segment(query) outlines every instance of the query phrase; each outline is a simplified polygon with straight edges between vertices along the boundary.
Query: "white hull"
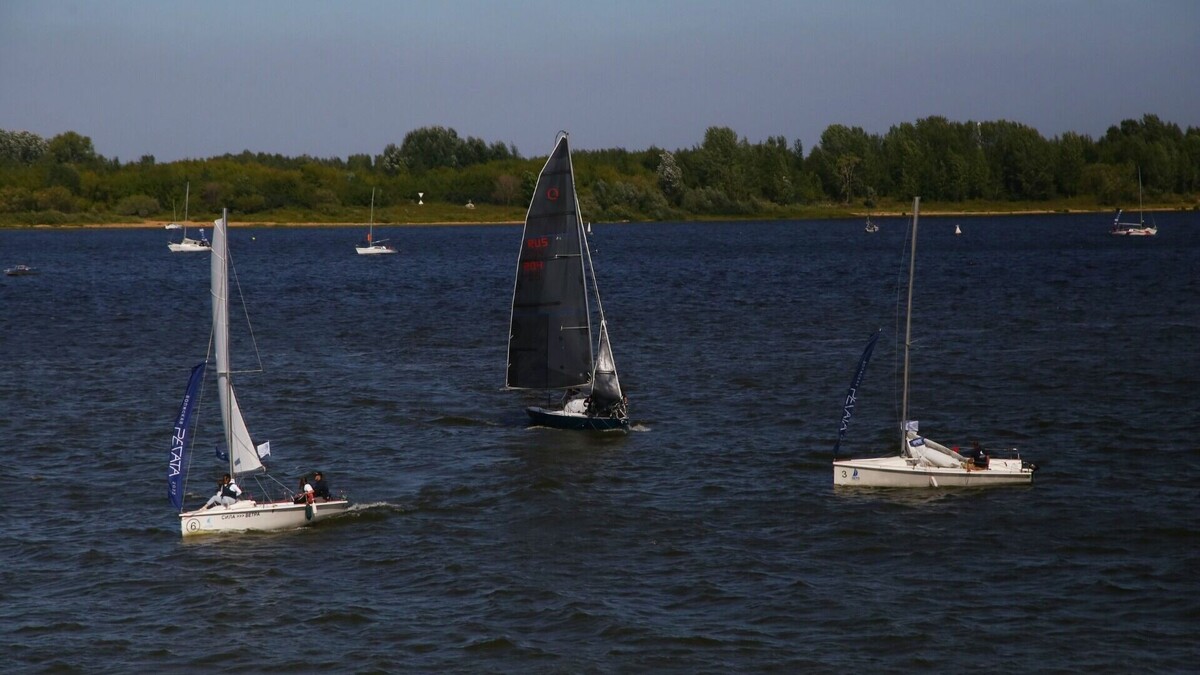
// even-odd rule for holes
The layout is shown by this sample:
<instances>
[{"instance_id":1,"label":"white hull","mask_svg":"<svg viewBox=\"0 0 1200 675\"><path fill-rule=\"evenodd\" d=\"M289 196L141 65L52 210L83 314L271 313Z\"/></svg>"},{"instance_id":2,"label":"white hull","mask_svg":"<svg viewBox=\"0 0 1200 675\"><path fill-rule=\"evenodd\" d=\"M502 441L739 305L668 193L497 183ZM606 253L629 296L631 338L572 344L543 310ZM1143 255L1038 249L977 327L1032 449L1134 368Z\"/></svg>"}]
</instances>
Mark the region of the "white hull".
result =
<instances>
[{"instance_id":1,"label":"white hull","mask_svg":"<svg viewBox=\"0 0 1200 675\"><path fill-rule=\"evenodd\" d=\"M164 229L171 230L175 230L183 228L179 223L170 223L166 225L165 224Z\"/></svg>"},{"instance_id":2,"label":"white hull","mask_svg":"<svg viewBox=\"0 0 1200 675\"><path fill-rule=\"evenodd\" d=\"M613 417L591 416L583 412L564 409L550 409L534 406L525 409L535 424L564 429L585 429L600 430L627 429L629 425L628 417Z\"/></svg>"},{"instance_id":3,"label":"white hull","mask_svg":"<svg viewBox=\"0 0 1200 675\"><path fill-rule=\"evenodd\" d=\"M1122 229L1114 229L1112 232L1113 235L1124 236L1153 236L1157 234L1157 227L1138 227L1134 226Z\"/></svg>"},{"instance_id":4,"label":"white hull","mask_svg":"<svg viewBox=\"0 0 1200 675\"><path fill-rule=\"evenodd\" d=\"M211 246L199 242L201 241L184 238L180 243L168 243L169 250L173 252L188 252L211 251Z\"/></svg>"},{"instance_id":5,"label":"white hull","mask_svg":"<svg viewBox=\"0 0 1200 675\"><path fill-rule=\"evenodd\" d=\"M230 506L217 505L209 509L204 508L179 514L182 536L231 532L284 530L297 528L344 513L349 507L348 500L317 501L314 505L314 513L311 520L307 517L305 504L295 504L291 502L258 503L252 500L241 500Z\"/></svg>"},{"instance_id":6,"label":"white hull","mask_svg":"<svg viewBox=\"0 0 1200 675\"><path fill-rule=\"evenodd\" d=\"M982 487L1032 484L1033 468L1026 468L1021 459L990 458L988 468L971 470L960 467L919 466L915 461L897 455L892 457L833 461L834 486L843 486L915 488Z\"/></svg>"},{"instance_id":7,"label":"white hull","mask_svg":"<svg viewBox=\"0 0 1200 675\"><path fill-rule=\"evenodd\" d=\"M392 254L398 252L393 247L379 244L368 246L360 246L356 247L356 250L359 255Z\"/></svg>"}]
</instances>

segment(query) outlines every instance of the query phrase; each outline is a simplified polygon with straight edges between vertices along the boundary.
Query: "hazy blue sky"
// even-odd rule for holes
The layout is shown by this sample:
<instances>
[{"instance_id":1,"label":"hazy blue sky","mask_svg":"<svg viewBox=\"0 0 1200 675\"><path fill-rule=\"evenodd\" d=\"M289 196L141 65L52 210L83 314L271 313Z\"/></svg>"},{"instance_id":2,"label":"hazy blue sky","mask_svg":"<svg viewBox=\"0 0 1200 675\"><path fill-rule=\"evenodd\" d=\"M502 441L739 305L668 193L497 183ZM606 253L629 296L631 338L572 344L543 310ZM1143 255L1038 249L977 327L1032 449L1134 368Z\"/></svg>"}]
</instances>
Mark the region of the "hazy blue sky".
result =
<instances>
[{"instance_id":1,"label":"hazy blue sky","mask_svg":"<svg viewBox=\"0 0 1200 675\"><path fill-rule=\"evenodd\" d=\"M779 134L811 150L828 124L840 123L883 134L893 125L937 114L956 121L1005 119L1032 125L1048 138L1070 130L1098 137L1112 124L1149 113L1183 126L1200 126L1200 0L828 0L590 0L584 1L191 0L0 0L0 129L33 131L47 138L68 130L91 137L98 153L128 161L150 153L160 161L251 151L326 157L379 152L415 128L438 124L487 141L513 143L525 157L549 153L558 129L570 130L576 148L678 149L700 145L709 126L728 126L753 143Z\"/></svg>"}]
</instances>

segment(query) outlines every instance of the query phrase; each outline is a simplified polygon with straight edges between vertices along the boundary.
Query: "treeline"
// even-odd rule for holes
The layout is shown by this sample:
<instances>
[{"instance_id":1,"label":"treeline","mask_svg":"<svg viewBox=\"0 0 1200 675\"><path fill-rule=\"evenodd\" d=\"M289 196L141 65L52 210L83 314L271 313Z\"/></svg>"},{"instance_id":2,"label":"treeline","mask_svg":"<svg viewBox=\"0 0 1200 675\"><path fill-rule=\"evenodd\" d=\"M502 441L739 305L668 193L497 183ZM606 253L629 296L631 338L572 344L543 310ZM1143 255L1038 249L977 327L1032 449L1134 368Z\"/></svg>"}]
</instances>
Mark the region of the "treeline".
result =
<instances>
[{"instance_id":1,"label":"treeline","mask_svg":"<svg viewBox=\"0 0 1200 675\"><path fill-rule=\"evenodd\" d=\"M1106 207L1137 198L1139 174L1148 200L1194 206L1200 189L1200 128L1181 128L1149 115L1112 126L1099 140L1072 132L1048 140L1030 126L1007 121L957 122L935 116L894 126L884 135L867 134L862 128L831 125L806 156L802 143L779 136L754 145L728 127L709 127L701 143L688 149L574 151L574 161L583 210L588 219L667 219L709 216L773 216L803 205L838 204L873 207L882 202L903 204L915 194L934 202L1041 202L1079 198ZM150 155L125 163L96 154L91 139L71 130L48 140L26 131L0 131L0 222L72 222L105 217L162 218L183 214L183 185L191 183L191 214L208 216L226 206L241 216L299 210L323 218L368 205L373 187L378 189L376 206L415 202L420 192L424 201L522 208L527 204L545 156L524 159L513 145L460 137L454 129L427 127L408 132L400 145L388 144L379 155L352 155L344 159L250 153L159 163Z\"/></svg>"}]
</instances>

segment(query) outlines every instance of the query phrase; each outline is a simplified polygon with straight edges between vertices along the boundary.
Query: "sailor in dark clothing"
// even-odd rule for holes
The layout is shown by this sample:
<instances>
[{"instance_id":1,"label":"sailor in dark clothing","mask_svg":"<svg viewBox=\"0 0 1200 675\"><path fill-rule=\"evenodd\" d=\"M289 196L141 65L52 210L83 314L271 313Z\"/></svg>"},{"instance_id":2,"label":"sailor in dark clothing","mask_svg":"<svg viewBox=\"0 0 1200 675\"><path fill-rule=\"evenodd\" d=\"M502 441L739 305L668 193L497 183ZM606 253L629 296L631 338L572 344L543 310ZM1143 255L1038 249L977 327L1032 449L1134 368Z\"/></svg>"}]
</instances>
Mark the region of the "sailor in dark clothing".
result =
<instances>
[{"instance_id":1,"label":"sailor in dark clothing","mask_svg":"<svg viewBox=\"0 0 1200 675\"><path fill-rule=\"evenodd\" d=\"M218 491L209 499L204 508L208 509L218 504L228 506L234 504L238 499L242 491L233 480L229 474L224 474L218 485Z\"/></svg>"},{"instance_id":2,"label":"sailor in dark clothing","mask_svg":"<svg viewBox=\"0 0 1200 675\"><path fill-rule=\"evenodd\" d=\"M330 491L321 471L315 472L311 483L315 496L326 500L327 501L331 499Z\"/></svg>"},{"instance_id":3,"label":"sailor in dark clothing","mask_svg":"<svg viewBox=\"0 0 1200 675\"><path fill-rule=\"evenodd\" d=\"M988 457L985 451L981 446L978 441L972 441L972 448L968 455L972 466L976 469L986 469L988 466Z\"/></svg>"}]
</instances>

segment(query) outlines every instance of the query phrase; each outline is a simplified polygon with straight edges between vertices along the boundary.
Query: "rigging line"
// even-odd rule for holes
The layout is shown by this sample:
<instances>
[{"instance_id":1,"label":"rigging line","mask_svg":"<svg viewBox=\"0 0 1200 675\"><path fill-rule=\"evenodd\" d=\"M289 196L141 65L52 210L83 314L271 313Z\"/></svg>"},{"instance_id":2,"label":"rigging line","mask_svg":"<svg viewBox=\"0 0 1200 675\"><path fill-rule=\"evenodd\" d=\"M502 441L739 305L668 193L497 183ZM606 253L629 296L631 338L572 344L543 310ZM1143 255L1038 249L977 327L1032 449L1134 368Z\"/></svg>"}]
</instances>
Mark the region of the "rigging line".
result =
<instances>
[{"instance_id":1,"label":"rigging line","mask_svg":"<svg viewBox=\"0 0 1200 675\"><path fill-rule=\"evenodd\" d=\"M258 365L257 370L245 370L236 372L245 373L264 372L264 368L262 362L253 327L248 312L248 308L240 285L240 281L237 275L236 267L232 259L232 253L226 244L226 255L229 268L232 269L235 286L237 287L241 304ZM228 242L228 225L226 225L226 242ZM228 296L225 301L228 305Z\"/></svg>"}]
</instances>

